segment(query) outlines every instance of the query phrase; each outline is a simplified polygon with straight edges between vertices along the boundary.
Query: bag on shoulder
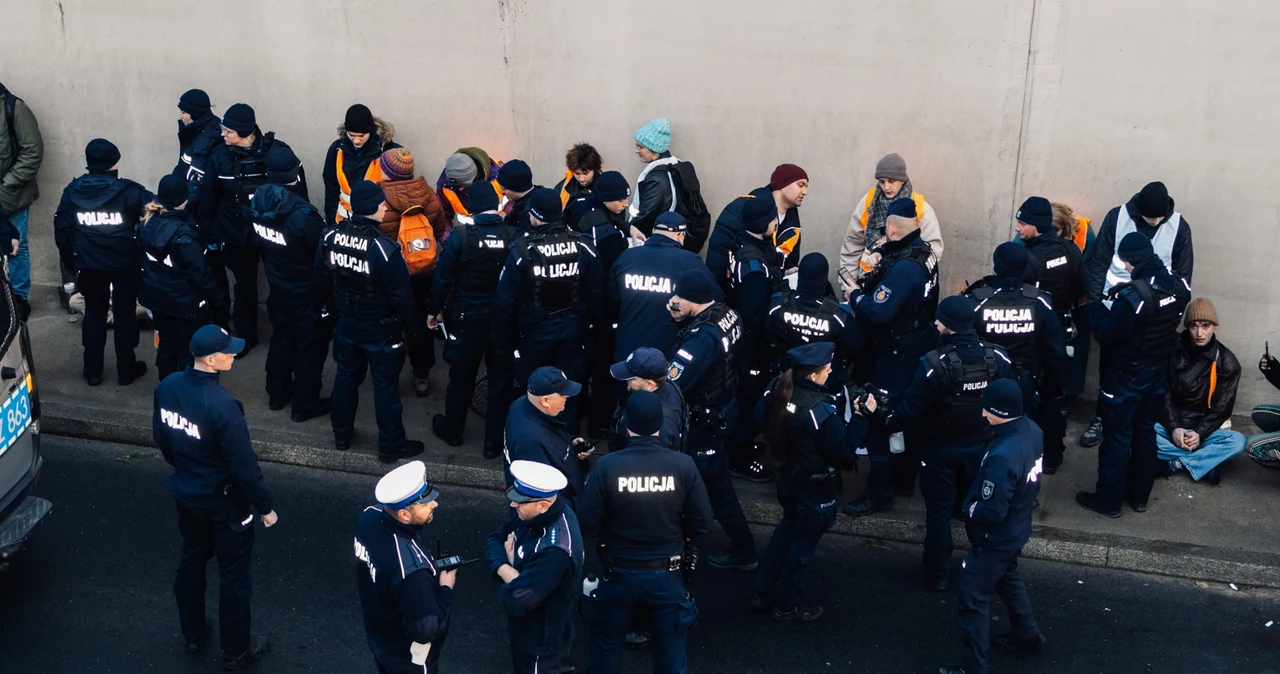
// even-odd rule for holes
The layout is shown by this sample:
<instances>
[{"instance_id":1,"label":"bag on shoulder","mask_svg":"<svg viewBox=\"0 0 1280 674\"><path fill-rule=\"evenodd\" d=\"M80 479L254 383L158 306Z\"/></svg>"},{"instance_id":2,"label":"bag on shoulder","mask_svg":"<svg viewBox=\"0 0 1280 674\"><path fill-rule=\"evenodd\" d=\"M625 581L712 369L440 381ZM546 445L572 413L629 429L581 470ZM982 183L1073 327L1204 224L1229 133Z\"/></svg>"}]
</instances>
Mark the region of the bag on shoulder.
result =
<instances>
[{"instance_id":1,"label":"bag on shoulder","mask_svg":"<svg viewBox=\"0 0 1280 674\"><path fill-rule=\"evenodd\" d=\"M397 238L401 245L403 256L409 268L411 275L418 275L432 271L436 262L438 246L434 237L434 231L421 205L414 205L402 211Z\"/></svg>"},{"instance_id":2,"label":"bag on shoulder","mask_svg":"<svg viewBox=\"0 0 1280 674\"><path fill-rule=\"evenodd\" d=\"M694 252L700 252L709 235L711 220L711 214L701 194L700 182L693 164L682 160L675 164L671 172L676 181L677 201L673 208L686 218L688 230L684 247Z\"/></svg>"}]
</instances>

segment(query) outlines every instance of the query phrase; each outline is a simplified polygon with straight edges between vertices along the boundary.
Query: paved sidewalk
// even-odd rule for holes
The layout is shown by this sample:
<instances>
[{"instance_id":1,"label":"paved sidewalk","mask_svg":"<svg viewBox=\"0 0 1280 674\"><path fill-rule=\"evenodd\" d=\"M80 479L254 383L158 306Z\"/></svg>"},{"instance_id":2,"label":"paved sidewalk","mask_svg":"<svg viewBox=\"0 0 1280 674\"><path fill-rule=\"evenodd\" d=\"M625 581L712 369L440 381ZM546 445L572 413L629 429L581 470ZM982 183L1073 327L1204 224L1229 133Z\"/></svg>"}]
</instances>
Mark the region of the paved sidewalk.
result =
<instances>
[{"instance_id":1,"label":"paved sidewalk","mask_svg":"<svg viewBox=\"0 0 1280 674\"><path fill-rule=\"evenodd\" d=\"M1184 474L1157 481L1149 512L1140 514L1127 510L1115 521L1085 510L1073 503L1076 490L1092 489L1096 473L1096 449L1083 449L1074 444L1086 419L1076 418L1070 423L1066 464L1055 476L1044 476L1039 508L1034 512L1037 531L1024 553L1029 557L1206 580L1280 587L1280 473L1268 471L1242 456L1230 464L1220 487L1194 483ZM80 323L69 323L50 288L38 288L32 297L35 310L30 321L45 433L151 446L150 419L155 372L126 388L115 384L112 347L108 343L104 383L93 389L81 377ZM387 470L376 458L376 431L369 383L362 387L354 444L349 452L334 451L327 417L293 424L287 410L268 411L263 369L267 348L266 340L222 378L224 385L242 400L259 455L265 461L374 474ZM445 483L496 489L501 488L501 464L480 457L481 420L469 416L466 444L454 449L438 441L430 431L431 416L441 411L448 369L441 360L431 375L433 390L427 399L414 398L407 369L401 379L408 438L424 440L432 478ZM841 515L834 532L904 542L923 541L923 503L918 495L910 499L899 498L894 510L857 521ZM780 517L771 486L735 481L750 520L770 525ZM155 356L150 330L143 333L139 356L150 368ZM846 498L860 493L865 472L846 476ZM332 362L325 367L325 396L332 381ZM1249 433L1248 418L1236 418L1237 429ZM955 540L965 540L959 528ZM263 331L270 330L263 314Z\"/></svg>"}]
</instances>

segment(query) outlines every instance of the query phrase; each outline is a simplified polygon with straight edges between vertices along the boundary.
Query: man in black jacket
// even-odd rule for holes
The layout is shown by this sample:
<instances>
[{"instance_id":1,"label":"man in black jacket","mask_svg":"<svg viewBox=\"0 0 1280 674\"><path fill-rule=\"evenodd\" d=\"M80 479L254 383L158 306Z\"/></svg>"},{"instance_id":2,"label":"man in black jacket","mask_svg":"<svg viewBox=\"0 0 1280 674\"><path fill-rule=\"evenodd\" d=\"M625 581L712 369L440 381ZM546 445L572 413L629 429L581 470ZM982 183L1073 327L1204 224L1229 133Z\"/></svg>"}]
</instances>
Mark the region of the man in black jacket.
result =
<instances>
[{"instance_id":1,"label":"man in black jacket","mask_svg":"<svg viewBox=\"0 0 1280 674\"><path fill-rule=\"evenodd\" d=\"M1166 416L1156 428L1158 455L1166 464L1168 472L1187 471L1194 480L1216 484L1220 482L1222 465L1244 452L1245 439L1242 434L1223 426L1230 420L1235 403L1241 368L1234 354L1217 340L1215 333L1218 321L1214 305L1206 298L1197 298L1189 304L1183 318L1184 330L1168 365L1168 391L1165 398Z\"/></svg>"},{"instance_id":2,"label":"man in black jacket","mask_svg":"<svg viewBox=\"0 0 1280 674\"><path fill-rule=\"evenodd\" d=\"M196 204L200 185L209 169L211 155L222 143L220 119L212 112L210 99L204 90L192 89L182 94L177 105L180 111L178 130L180 149L179 160L172 173L183 179L188 187L188 204Z\"/></svg>"},{"instance_id":3,"label":"man in black jacket","mask_svg":"<svg viewBox=\"0 0 1280 674\"><path fill-rule=\"evenodd\" d=\"M378 162L384 151L401 147L393 141L394 128L384 120L374 117L368 107L362 104L356 104L349 107L345 115L343 125L338 128L339 137L332 142L327 152L322 172L325 194L324 209L325 223L332 224L351 217L350 204L352 186L366 179L381 183L383 178Z\"/></svg>"},{"instance_id":4,"label":"man in black jacket","mask_svg":"<svg viewBox=\"0 0 1280 674\"><path fill-rule=\"evenodd\" d=\"M768 185L757 188L733 200L726 206L717 219L709 241L707 256L708 267L722 287L726 284L730 265L730 254L739 233L743 231L742 210L747 201L753 199L773 201L778 211L779 223L773 237L773 242L779 253L784 256L783 268L788 270L798 267L801 257L800 241L801 225L798 210L807 192L809 178L803 168L793 164L782 164L775 168Z\"/></svg>"}]
</instances>

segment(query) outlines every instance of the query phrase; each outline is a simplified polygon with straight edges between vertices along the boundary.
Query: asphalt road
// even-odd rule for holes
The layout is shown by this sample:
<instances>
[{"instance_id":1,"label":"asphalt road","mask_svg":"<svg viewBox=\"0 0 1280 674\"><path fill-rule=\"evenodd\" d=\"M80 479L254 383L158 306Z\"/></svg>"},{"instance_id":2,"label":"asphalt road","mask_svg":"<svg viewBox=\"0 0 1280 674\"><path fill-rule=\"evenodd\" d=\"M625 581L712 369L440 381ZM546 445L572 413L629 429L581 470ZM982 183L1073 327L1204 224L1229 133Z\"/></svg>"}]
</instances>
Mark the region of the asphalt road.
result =
<instances>
[{"instance_id":1,"label":"asphalt road","mask_svg":"<svg viewBox=\"0 0 1280 674\"><path fill-rule=\"evenodd\" d=\"M46 467L38 490L55 507L8 572L0 576L0 672L221 672L216 642L202 657L183 654L171 589L179 546L174 509L163 482L169 471L157 453L140 448L44 437ZM916 547L832 536L825 539L814 564L809 590L828 610L822 621L807 625L779 625L746 610L752 576L704 570L696 583L701 619L690 638L691 672L931 672L960 656L954 596L927 592L915 582L919 553ZM994 655L994 672L1280 672L1280 593L1026 560L1022 567L1049 647L1039 658ZM263 468L282 517L278 526L257 532L254 609L255 632L270 636L275 650L255 668L261 672L374 672L360 622L351 543L353 520L371 498L375 479L365 476L267 464ZM505 620L495 599L496 584L474 565L460 572L454 624L441 664L445 673L509 672ZM483 537L507 515L499 492L445 487L436 520L424 536L432 546L437 535L448 552L479 553ZM626 672L649 672L647 652L627 652ZM211 571L209 611L216 607L216 573ZM577 662L585 663L585 631L580 629ZM1004 619L998 609L993 635L1002 632ZM769 531L756 529L758 545L763 548Z\"/></svg>"}]
</instances>

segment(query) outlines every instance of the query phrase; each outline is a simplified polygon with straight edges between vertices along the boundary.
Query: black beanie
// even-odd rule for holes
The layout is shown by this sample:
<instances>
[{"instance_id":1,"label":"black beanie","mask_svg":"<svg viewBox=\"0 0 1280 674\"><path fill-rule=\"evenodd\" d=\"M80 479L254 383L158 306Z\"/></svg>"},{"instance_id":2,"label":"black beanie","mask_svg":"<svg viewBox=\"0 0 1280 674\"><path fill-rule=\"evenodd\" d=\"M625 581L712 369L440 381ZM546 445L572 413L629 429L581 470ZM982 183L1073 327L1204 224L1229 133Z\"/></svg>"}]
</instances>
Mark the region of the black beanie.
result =
<instances>
[{"instance_id":1,"label":"black beanie","mask_svg":"<svg viewBox=\"0 0 1280 674\"><path fill-rule=\"evenodd\" d=\"M890 202L887 211L887 215L892 216L896 216L913 219L918 219L914 199L908 198L903 198Z\"/></svg>"},{"instance_id":2,"label":"black beanie","mask_svg":"<svg viewBox=\"0 0 1280 674\"><path fill-rule=\"evenodd\" d=\"M1166 186L1160 181L1148 183L1138 195L1136 204L1140 214L1144 217L1155 218L1162 218L1170 212L1170 200Z\"/></svg>"},{"instance_id":3,"label":"black beanie","mask_svg":"<svg viewBox=\"0 0 1280 674\"><path fill-rule=\"evenodd\" d=\"M1040 234L1051 231L1053 227L1053 213L1051 204L1047 199L1037 196L1032 196L1025 200L1016 213L1015 218L1020 222L1035 227Z\"/></svg>"},{"instance_id":4,"label":"black beanie","mask_svg":"<svg viewBox=\"0 0 1280 674\"><path fill-rule=\"evenodd\" d=\"M167 174L160 180L157 192L157 202L166 209L175 209L187 201L189 196L187 183L184 179L173 174Z\"/></svg>"},{"instance_id":5,"label":"black beanie","mask_svg":"<svg viewBox=\"0 0 1280 674\"><path fill-rule=\"evenodd\" d=\"M602 202L622 201L631 196L630 187L627 180L619 171L608 171L600 174L595 183L593 193Z\"/></svg>"},{"instance_id":6,"label":"black beanie","mask_svg":"<svg viewBox=\"0 0 1280 674\"><path fill-rule=\"evenodd\" d=\"M1127 234L1121 241L1116 250L1117 257L1123 262L1135 265L1156 254L1150 239L1141 233L1135 231Z\"/></svg>"},{"instance_id":7,"label":"black beanie","mask_svg":"<svg viewBox=\"0 0 1280 674\"><path fill-rule=\"evenodd\" d=\"M650 391L641 390L629 394L624 410L624 418L628 430L638 436L650 436L658 434L661 428L664 418L661 400L656 394Z\"/></svg>"},{"instance_id":8,"label":"black beanie","mask_svg":"<svg viewBox=\"0 0 1280 674\"><path fill-rule=\"evenodd\" d=\"M344 127L346 132L358 134L370 134L375 132L376 128L373 116L369 108L362 104L356 104L349 107L345 114Z\"/></svg>"},{"instance_id":9,"label":"black beanie","mask_svg":"<svg viewBox=\"0 0 1280 674\"><path fill-rule=\"evenodd\" d=\"M519 159L511 159L503 164L497 172L496 179L501 187L508 191L520 193L528 192L533 189L533 178L531 170L527 163Z\"/></svg>"},{"instance_id":10,"label":"black beanie","mask_svg":"<svg viewBox=\"0 0 1280 674\"><path fill-rule=\"evenodd\" d=\"M228 108L221 121L222 126L226 127L242 137L247 137L253 134L257 128L256 117L253 108L246 104L236 103Z\"/></svg>"},{"instance_id":11,"label":"black beanie","mask_svg":"<svg viewBox=\"0 0 1280 674\"><path fill-rule=\"evenodd\" d=\"M298 180L301 167L300 161L292 151L281 144L276 144L268 155L265 164L267 181L280 185L290 185Z\"/></svg>"},{"instance_id":12,"label":"black beanie","mask_svg":"<svg viewBox=\"0 0 1280 674\"><path fill-rule=\"evenodd\" d=\"M714 294L715 282L709 272L699 269L690 269L683 272L676 280L673 294L693 304L707 304L715 301Z\"/></svg>"},{"instance_id":13,"label":"black beanie","mask_svg":"<svg viewBox=\"0 0 1280 674\"><path fill-rule=\"evenodd\" d=\"M1012 419L1023 415L1023 391L1016 381L1006 378L1001 378L990 383L983 391L980 399L983 409L995 416L1004 419Z\"/></svg>"},{"instance_id":14,"label":"black beanie","mask_svg":"<svg viewBox=\"0 0 1280 674\"><path fill-rule=\"evenodd\" d=\"M973 300L961 295L954 295L943 299L938 305L934 317L949 330L956 333L973 329L977 305Z\"/></svg>"},{"instance_id":15,"label":"black beanie","mask_svg":"<svg viewBox=\"0 0 1280 674\"><path fill-rule=\"evenodd\" d=\"M499 199L491 183L487 181L477 181L472 183L467 192L468 208L473 213L481 213L489 211L497 211L499 207Z\"/></svg>"},{"instance_id":16,"label":"black beanie","mask_svg":"<svg viewBox=\"0 0 1280 674\"><path fill-rule=\"evenodd\" d=\"M751 198L746 198L742 208L741 215L744 230L753 234L764 235L768 230L769 224L778 217L778 212L775 202L770 198Z\"/></svg>"},{"instance_id":17,"label":"black beanie","mask_svg":"<svg viewBox=\"0 0 1280 674\"><path fill-rule=\"evenodd\" d=\"M211 111L211 103L209 97L203 90L197 89L190 89L181 95L178 104L179 109L194 118L198 118L203 116Z\"/></svg>"},{"instance_id":18,"label":"black beanie","mask_svg":"<svg viewBox=\"0 0 1280 674\"><path fill-rule=\"evenodd\" d=\"M797 290L800 295L806 297L821 297L826 294L826 285L828 281L829 269L829 262L822 253L812 252L803 257L799 265Z\"/></svg>"},{"instance_id":19,"label":"black beanie","mask_svg":"<svg viewBox=\"0 0 1280 674\"><path fill-rule=\"evenodd\" d=\"M351 198L352 214L359 216L373 216L385 200L385 194L380 184L367 180L363 180L352 188Z\"/></svg>"},{"instance_id":20,"label":"black beanie","mask_svg":"<svg viewBox=\"0 0 1280 674\"><path fill-rule=\"evenodd\" d=\"M529 215L543 223L560 223L563 218L563 205L557 192L553 190L539 187L533 190L530 200Z\"/></svg>"},{"instance_id":21,"label":"black beanie","mask_svg":"<svg viewBox=\"0 0 1280 674\"><path fill-rule=\"evenodd\" d=\"M996 276L1022 279L1028 262L1028 254L1026 248L1019 243L1010 241L1003 243L995 249L993 256L994 273Z\"/></svg>"},{"instance_id":22,"label":"black beanie","mask_svg":"<svg viewBox=\"0 0 1280 674\"><path fill-rule=\"evenodd\" d=\"M87 171L92 174L102 174L107 172L120 161L121 155L116 145L105 139L97 138L90 141L86 147L85 154Z\"/></svg>"}]
</instances>

